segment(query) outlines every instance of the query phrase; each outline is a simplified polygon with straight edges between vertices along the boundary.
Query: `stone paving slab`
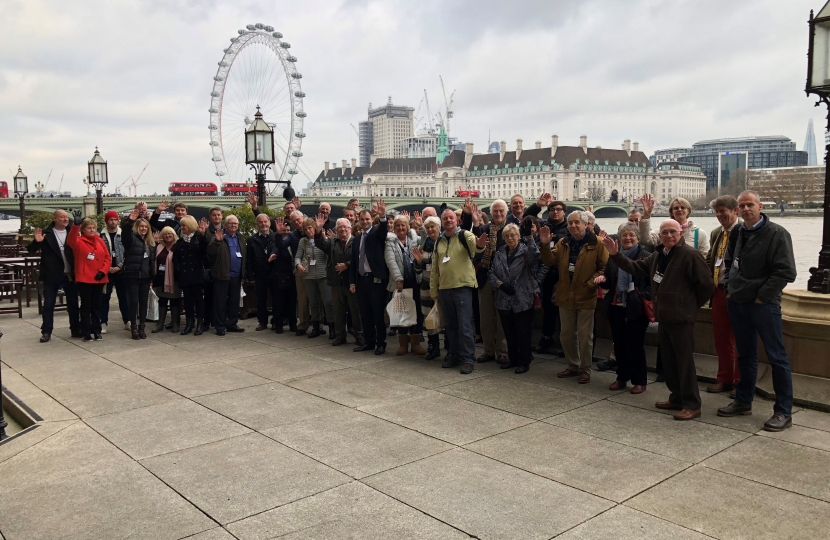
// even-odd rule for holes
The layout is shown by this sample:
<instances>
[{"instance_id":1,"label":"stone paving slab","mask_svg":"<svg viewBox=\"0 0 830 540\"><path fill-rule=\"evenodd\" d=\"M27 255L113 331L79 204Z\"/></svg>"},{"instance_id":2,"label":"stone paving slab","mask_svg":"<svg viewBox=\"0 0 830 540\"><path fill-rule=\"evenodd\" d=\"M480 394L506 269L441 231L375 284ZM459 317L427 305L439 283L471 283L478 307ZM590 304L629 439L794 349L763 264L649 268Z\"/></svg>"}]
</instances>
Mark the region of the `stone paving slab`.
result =
<instances>
[{"instance_id":1,"label":"stone paving slab","mask_svg":"<svg viewBox=\"0 0 830 540\"><path fill-rule=\"evenodd\" d=\"M830 452L830 432L812 428L795 425L781 432L770 432L763 431L758 434L770 438L794 443Z\"/></svg>"},{"instance_id":2,"label":"stone paving slab","mask_svg":"<svg viewBox=\"0 0 830 540\"><path fill-rule=\"evenodd\" d=\"M469 536L411 507L401 503L359 482L352 482L327 491L231 524L227 527L239 540L263 540L277 537L299 540L374 538L397 539L463 539Z\"/></svg>"},{"instance_id":3,"label":"stone paving slab","mask_svg":"<svg viewBox=\"0 0 830 540\"><path fill-rule=\"evenodd\" d=\"M557 373L565 369L567 365L554 361L549 361L540 364L532 363L529 371L520 375L516 375L509 369L506 376L520 380L550 386L560 390L577 393L586 396L590 396L605 399L615 394L624 392L624 390L613 392L608 390L608 386L616 379L616 374L605 372L591 371L591 382L587 384L578 384L576 377L561 379L557 377Z\"/></svg>"},{"instance_id":4,"label":"stone paving slab","mask_svg":"<svg viewBox=\"0 0 830 540\"><path fill-rule=\"evenodd\" d=\"M221 527L217 527L192 536L191 535L182 540L235 540L235 537Z\"/></svg>"},{"instance_id":5,"label":"stone paving slab","mask_svg":"<svg viewBox=\"0 0 830 540\"><path fill-rule=\"evenodd\" d=\"M57 385L86 383L104 379L128 378L132 373L112 362L96 356L88 358L74 359L63 359L55 358L53 362L23 366L15 370L40 388L48 389Z\"/></svg>"},{"instance_id":6,"label":"stone paving slab","mask_svg":"<svg viewBox=\"0 0 830 540\"><path fill-rule=\"evenodd\" d=\"M461 374L458 369L442 369L436 362L424 360L424 356L414 356L409 355L366 364L357 367L357 369L402 382L425 388L434 388L482 377L489 375L489 372L479 369L468 375Z\"/></svg>"},{"instance_id":7,"label":"stone paving slab","mask_svg":"<svg viewBox=\"0 0 830 540\"><path fill-rule=\"evenodd\" d=\"M74 419L67 421L45 422L38 425L30 432L16 438L5 441L0 447L0 463L36 445L49 437L58 433L67 427L75 423Z\"/></svg>"},{"instance_id":8,"label":"stone paving slab","mask_svg":"<svg viewBox=\"0 0 830 540\"><path fill-rule=\"evenodd\" d=\"M370 414L419 432L456 445L462 445L528 424L533 420L437 392L426 390L404 396L392 402L358 408Z\"/></svg>"},{"instance_id":9,"label":"stone paving slab","mask_svg":"<svg viewBox=\"0 0 830 540\"><path fill-rule=\"evenodd\" d=\"M274 351L268 354L238 358L230 358L222 361L227 364L273 381L286 381L345 368L341 365L323 361L299 354Z\"/></svg>"},{"instance_id":10,"label":"stone paving slab","mask_svg":"<svg viewBox=\"0 0 830 540\"><path fill-rule=\"evenodd\" d=\"M698 462L736 443L750 435L746 433L692 421L676 421L665 415L607 401L600 401L572 411L543 420L555 425L590 435L688 462Z\"/></svg>"},{"instance_id":11,"label":"stone paving slab","mask_svg":"<svg viewBox=\"0 0 830 540\"><path fill-rule=\"evenodd\" d=\"M830 432L830 414L820 412L811 410L802 410L793 413L793 424L814 429Z\"/></svg>"},{"instance_id":12,"label":"stone paving slab","mask_svg":"<svg viewBox=\"0 0 830 540\"><path fill-rule=\"evenodd\" d=\"M467 449L586 492L619 502L623 501L681 471L691 464L681 461L542 423L535 423L467 445Z\"/></svg>"},{"instance_id":13,"label":"stone paving slab","mask_svg":"<svg viewBox=\"0 0 830 540\"><path fill-rule=\"evenodd\" d=\"M592 540L603 539L626 540L705 540L709 537L675 524L623 506L618 506L556 537L557 540Z\"/></svg>"},{"instance_id":14,"label":"stone paving slab","mask_svg":"<svg viewBox=\"0 0 830 540\"><path fill-rule=\"evenodd\" d=\"M128 354L122 349L101 354L101 357L111 361L131 371L141 374L155 370L207 363L214 361L209 355L195 354L157 341L154 346L133 351ZM125 348L130 346L125 343Z\"/></svg>"},{"instance_id":15,"label":"stone paving slab","mask_svg":"<svg viewBox=\"0 0 830 540\"><path fill-rule=\"evenodd\" d=\"M76 415L35 385L27 380L14 370L7 367L4 363L0 363L0 369L2 373L3 384L9 389L13 389L12 393L20 400L32 409L46 422L78 419Z\"/></svg>"},{"instance_id":16,"label":"stone paving slab","mask_svg":"<svg viewBox=\"0 0 830 540\"><path fill-rule=\"evenodd\" d=\"M713 537L725 540L778 540L782 538L811 540L827 537L827 525L830 521L830 504L824 502L727 474L698 465L671 478L629 501L625 505Z\"/></svg>"},{"instance_id":17,"label":"stone paving slab","mask_svg":"<svg viewBox=\"0 0 830 540\"><path fill-rule=\"evenodd\" d=\"M193 397L258 385L270 382L269 380L220 362L192 365L174 368L150 371L143 374L144 377L186 397Z\"/></svg>"},{"instance_id":18,"label":"stone paving slab","mask_svg":"<svg viewBox=\"0 0 830 540\"><path fill-rule=\"evenodd\" d=\"M764 437L751 437L703 462L704 466L754 481L830 502L830 452Z\"/></svg>"},{"instance_id":19,"label":"stone paving slab","mask_svg":"<svg viewBox=\"0 0 830 540\"><path fill-rule=\"evenodd\" d=\"M376 404L395 399L422 390L419 387L399 382L372 374L352 369L344 369L294 380L286 383L290 386L349 407L356 407Z\"/></svg>"},{"instance_id":20,"label":"stone paving slab","mask_svg":"<svg viewBox=\"0 0 830 540\"><path fill-rule=\"evenodd\" d=\"M608 501L465 450L459 449L444 453L367 478L364 483L473 536L484 539L550 538L614 506Z\"/></svg>"},{"instance_id":21,"label":"stone paving slab","mask_svg":"<svg viewBox=\"0 0 830 540\"><path fill-rule=\"evenodd\" d=\"M450 449L451 445L359 411L344 408L339 411L310 419L304 422L292 423L263 431L264 434L300 452L355 478L361 478Z\"/></svg>"},{"instance_id":22,"label":"stone paving slab","mask_svg":"<svg viewBox=\"0 0 830 540\"><path fill-rule=\"evenodd\" d=\"M244 435L143 460L140 463L207 514L220 523L225 524L326 490L349 481L349 477L258 433Z\"/></svg>"}]
</instances>

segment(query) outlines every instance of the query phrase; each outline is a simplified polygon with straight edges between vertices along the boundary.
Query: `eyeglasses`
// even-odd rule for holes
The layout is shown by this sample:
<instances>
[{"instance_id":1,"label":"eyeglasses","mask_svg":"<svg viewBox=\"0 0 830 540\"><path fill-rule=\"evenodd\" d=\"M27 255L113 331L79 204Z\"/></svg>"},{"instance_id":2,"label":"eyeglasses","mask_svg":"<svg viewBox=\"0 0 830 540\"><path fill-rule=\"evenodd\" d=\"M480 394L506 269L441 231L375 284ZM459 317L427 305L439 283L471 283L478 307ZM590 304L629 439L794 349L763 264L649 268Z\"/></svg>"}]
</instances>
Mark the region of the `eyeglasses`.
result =
<instances>
[{"instance_id":1,"label":"eyeglasses","mask_svg":"<svg viewBox=\"0 0 830 540\"><path fill-rule=\"evenodd\" d=\"M662 236L670 236L675 235L680 233L680 231L674 230L664 230L659 233Z\"/></svg>"},{"instance_id":2,"label":"eyeglasses","mask_svg":"<svg viewBox=\"0 0 830 540\"><path fill-rule=\"evenodd\" d=\"M564 210L560 207L555 207L550 211L553 212L564 212Z\"/></svg>"},{"instance_id":3,"label":"eyeglasses","mask_svg":"<svg viewBox=\"0 0 830 540\"><path fill-rule=\"evenodd\" d=\"M681 206L675 206L671 208L672 211L681 210L686 210L686 208Z\"/></svg>"}]
</instances>

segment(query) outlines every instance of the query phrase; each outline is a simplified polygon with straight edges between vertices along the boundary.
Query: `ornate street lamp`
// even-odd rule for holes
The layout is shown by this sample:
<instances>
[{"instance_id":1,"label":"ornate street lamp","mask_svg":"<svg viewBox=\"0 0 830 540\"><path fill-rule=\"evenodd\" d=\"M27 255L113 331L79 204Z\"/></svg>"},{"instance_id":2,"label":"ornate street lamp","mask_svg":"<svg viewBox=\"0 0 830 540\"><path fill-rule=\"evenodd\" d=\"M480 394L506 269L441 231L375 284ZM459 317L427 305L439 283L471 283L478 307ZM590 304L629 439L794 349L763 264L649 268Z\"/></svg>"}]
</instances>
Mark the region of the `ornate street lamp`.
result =
<instances>
[{"instance_id":1,"label":"ornate street lamp","mask_svg":"<svg viewBox=\"0 0 830 540\"><path fill-rule=\"evenodd\" d=\"M830 1L828 1L815 18L811 9L809 23L808 71L805 91L807 95L814 94L820 99L816 104L823 103L828 104L828 130L830 130ZM830 168L827 161L830 156L830 144L825 140L825 181L822 246L819 255L818 267L810 268L811 276L808 282L808 291L830 294L830 217L827 212L830 208Z\"/></svg>"},{"instance_id":2,"label":"ornate street lamp","mask_svg":"<svg viewBox=\"0 0 830 540\"><path fill-rule=\"evenodd\" d=\"M256 176L258 205L266 206L266 191L265 187L266 181L266 171L275 163L274 150L274 141L273 128L265 122L258 106L254 121L246 130L245 139L246 162L254 171ZM275 183L286 183L287 185L283 193L286 200L292 200L295 194L289 181L269 181Z\"/></svg>"},{"instance_id":3,"label":"ornate street lamp","mask_svg":"<svg viewBox=\"0 0 830 540\"><path fill-rule=\"evenodd\" d=\"M19 198L20 208L20 229L19 231L21 235L23 234L26 220L25 213L25 197L28 192L28 181L26 176L22 171L20 165L17 172L17 173L13 178L14 195Z\"/></svg>"},{"instance_id":4,"label":"ornate street lamp","mask_svg":"<svg viewBox=\"0 0 830 540\"><path fill-rule=\"evenodd\" d=\"M94 186L96 193L96 214L103 214L103 208L102 191L104 186L108 184L107 162L101 157L97 145L92 159L88 163L88 181L90 185Z\"/></svg>"}]
</instances>

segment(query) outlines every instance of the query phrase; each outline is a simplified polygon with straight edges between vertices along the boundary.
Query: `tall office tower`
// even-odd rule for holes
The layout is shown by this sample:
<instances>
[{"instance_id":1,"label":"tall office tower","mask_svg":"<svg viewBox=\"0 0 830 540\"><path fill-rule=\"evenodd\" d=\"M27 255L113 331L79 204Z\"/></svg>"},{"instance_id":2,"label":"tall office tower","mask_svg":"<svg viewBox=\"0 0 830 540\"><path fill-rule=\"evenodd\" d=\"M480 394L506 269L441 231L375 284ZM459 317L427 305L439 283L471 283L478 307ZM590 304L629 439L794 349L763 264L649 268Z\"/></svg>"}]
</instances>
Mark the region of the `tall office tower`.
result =
<instances>
[{"instance_id":1,"label":"tall office tower","mask_svg":"<svg viewBox=\"0 0 830 540\"><path fill-rule=\"evenodd\" d=\"M388 102L385 106L374 109L370 108L368 112L368 121L372 127L373 148L371 153L377 158L395 158L406 157L405 147L402 143L406 139L414 136L414 108L403 106L393 106L390 95Z\"/></svg>"},{"instance_id":2,"label":"tall office tower","mask_svg":"<svg viewBox=\"0 0 830 540\"><path fill-rule=\"evenodd\" d=\"M370 158L374 151L374 144L372 124L367 120L359 123L359 159L360 167L370 167Z\"/></svg>"},{"instance_id":3,"label":"tall office tower","mask_svg":"<svg viewBox=\"0 0 830 540\"><path fill-rule=\"evenodd\" d=\"M803 149L803 151L807 152L807 166L816 166L817 164L816 144L814 132L813 120L809 118L807 132Z\"/></svg>"}]
</instances>

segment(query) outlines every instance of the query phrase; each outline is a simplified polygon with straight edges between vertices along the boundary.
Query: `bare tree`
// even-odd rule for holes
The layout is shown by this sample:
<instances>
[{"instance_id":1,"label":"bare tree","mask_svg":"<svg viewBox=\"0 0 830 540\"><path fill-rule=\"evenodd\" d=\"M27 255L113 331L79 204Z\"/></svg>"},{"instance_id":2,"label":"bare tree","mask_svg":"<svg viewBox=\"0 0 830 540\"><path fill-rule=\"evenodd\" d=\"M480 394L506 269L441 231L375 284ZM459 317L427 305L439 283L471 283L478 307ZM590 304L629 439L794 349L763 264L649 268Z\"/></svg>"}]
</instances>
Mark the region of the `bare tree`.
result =
<instances>
[{"instance_id":1,"label":"bare tree","mask_svg":"<svg viewBox=\"0 0 830 540\"><path fill-rule=\"evenodd\" d=\"M606 194L606 189L603 187L589 187L586 192L588 197L591 201L605 201L607 197Z\"/></svg>"}]
</instances>

